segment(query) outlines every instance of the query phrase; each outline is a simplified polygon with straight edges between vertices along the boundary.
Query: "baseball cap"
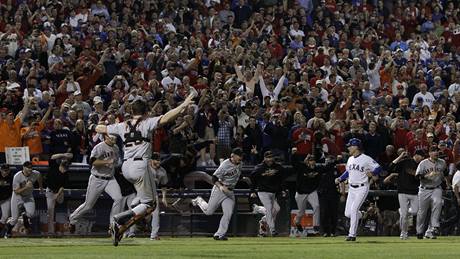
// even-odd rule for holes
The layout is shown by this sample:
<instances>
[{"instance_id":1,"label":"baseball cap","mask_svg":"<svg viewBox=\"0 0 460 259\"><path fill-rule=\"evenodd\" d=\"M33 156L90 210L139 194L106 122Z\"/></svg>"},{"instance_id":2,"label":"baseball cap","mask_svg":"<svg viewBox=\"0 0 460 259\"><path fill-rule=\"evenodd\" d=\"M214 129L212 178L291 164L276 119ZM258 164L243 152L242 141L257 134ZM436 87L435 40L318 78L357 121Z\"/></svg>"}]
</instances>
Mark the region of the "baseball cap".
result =
<instances>
[{"instance_id":1,"label":"baseball cap","mask_svg":"<svg viewBox=\"0 0 460 259\"><path fill-rule=\"evenodd\" d=\"M80 90L76 90L73 94L74 96L81 95L81 91Z\"/></svg>"},{"instance_id":2,"label":"baseball cap","mask_svg":"<svg viewBox=\"0 0 460 259\"><path fill-rule=\"evenodd\" d=\"M95 96L93 99L94 104L103 103L103 101L101 97L99 96Z\"/></svg>"},{"instance_id":3,"label":"baseball cap","mask_svg":"<svg viewBox=\"0 0 460 259\"><path fill-rule=\"evenodd\" d=\"M1 170L8 170L9 168L8 164L1 164L0 169Z\"/></svg>"},{"instance_id":4,"label":"baseball cap","mask_svg":"<svg viewBox=\"0 0 460 259\"><path fill-rule=\"evenodd\" d=\"M234 148L231 153L235 155L242 156L243 156L243 150L240 148Z\"/></svg>"},{"instance_id":5,"label":"baseball cap","mask_svg":"<svg viewBox=\"0 0 460 259\"><path fill-rule=\"evenodd\" d=\"M157 161L162 160L160 158L160 154L157 152L153 152L151 158L153 160L159 160Z\"/></svg>"},{"instance_id":6,"label":"baseball cap","mask_svg":"<svg viewBox=\"0 0 460 259\"><path fill-rule=\"evenodd\" d=\"M438 146L447 146L447 142L443 140L440 140L438 144L440 145Z\"/></svg>"},{"instance_id":7,"label":"baseball cap","mask_svg":"<svg viewBox=\"0 0 460 259\"><path fill-rule=\"evenodd\" d=\"M361 145L361 140L357 138L352 138L352 140L351 138L347 144L347 147L353 146L357 146L360 147Z\"/></svg>"},{"instance_id":8,"label":"baseball cap","mask_svg":"<svg viewBox=\"0 0 460 259\"><path fill-rule=\"evenodd\" d=\"M266 151L264 154L264 158L273 158L274 156L275 155L271 152L273 151Z\"/></svg>"},{"instance_id":9,"label":"baseball cap","mask_svg":"<svg viewBox=\"0 0 460 259\"><path fill-rule=\"evenodd\" d=\"M32 163L29 161L27 161L23 163L23 167L32 168Z\"/></svg>"},{"instance_id":10,"label":"baseball cap","mask_svg":"<svg viewBox=\"0 0 460 259\"><path fill-rule=\"evenodd\" d=\"M438 152L439 150L439 148L435 145L434 145L429 148L429 152Z\"/></svg>"},{"instance_id":11,"label":"baseball cap","mask_svg":"<svg viewBox=\"0 0 460 259\"><path fill-rule=\"evenodd\" d=\"M428 137L434 137L433 133L430 132L425 135Z\"/></svg>"},{"instance_id":12,"label":"baseball cap","mask_svg":"<svg viewBox=\"0 0 460 259\"><path fill-rule=\"evenodd\" d=\"M312 154L308 154L305 159L305 160L310 161L312 160L315 161L315 156Z\"/></svg>"},{"instance_id":13,"label":"baseball cap","mask_svg":"<svg viewBox=\"0 0 460 259\"><path fill-rule=\"evenodd\" d=\"M415 151L415 155L419 155L423 157L426 155L424 150L422 149L418 149Z\"/></svg>"}]
</instances>

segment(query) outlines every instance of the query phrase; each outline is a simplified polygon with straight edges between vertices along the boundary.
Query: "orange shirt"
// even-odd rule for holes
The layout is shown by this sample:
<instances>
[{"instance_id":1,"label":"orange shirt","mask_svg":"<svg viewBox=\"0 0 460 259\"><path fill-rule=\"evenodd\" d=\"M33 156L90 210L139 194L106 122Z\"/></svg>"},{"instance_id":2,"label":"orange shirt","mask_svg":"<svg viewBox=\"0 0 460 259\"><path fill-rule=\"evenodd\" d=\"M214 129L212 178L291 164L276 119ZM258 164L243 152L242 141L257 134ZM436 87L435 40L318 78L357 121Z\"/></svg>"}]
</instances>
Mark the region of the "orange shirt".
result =
<instances>
[{"instance_id":1,"label":"orange shirt","mask_svg":"<svg viewBox=\"0 0 460 259\"><path fill-rule=\"evenodd\" d=\"M5 152L5 148L8 147L21 147L21 137L20 133L21 129L21 125L22 123L20 118L16 118L12 126L9 126L6 120L2 120L0 124L0 152Z\"/></svg>"},{"instance_id":2,"label":"orange shirt","mask_svg":"<svg viewBox=\"0 0 460 259\"><path fill-rule=\"evenodd\" d=\"M23 146L28 146L30 154L39 154L43 152L42 144L41 139L41 132L45 127L44 123L40 122L38 126L32 127L25 127L21 129L21 137L23 140ZM27 134L27 138L24 138L26 134Z\"/></svg>"}]
</instances>

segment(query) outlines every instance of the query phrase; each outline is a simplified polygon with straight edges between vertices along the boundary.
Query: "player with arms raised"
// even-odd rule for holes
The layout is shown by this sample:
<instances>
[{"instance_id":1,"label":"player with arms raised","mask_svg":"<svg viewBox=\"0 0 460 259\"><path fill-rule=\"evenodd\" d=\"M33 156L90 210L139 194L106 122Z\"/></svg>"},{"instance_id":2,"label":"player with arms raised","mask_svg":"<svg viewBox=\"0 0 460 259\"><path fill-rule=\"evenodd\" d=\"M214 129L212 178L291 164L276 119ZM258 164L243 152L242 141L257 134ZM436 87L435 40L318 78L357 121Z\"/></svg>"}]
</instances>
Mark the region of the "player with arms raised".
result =
<instances>
[{"instance_id":1,"label":"player with arms raised","mask_svg":"<svg viewBox=\"0 0 460 259\"><path fill-rule=\"evenodd\" d=\"M345 241L356 241L357 229L359 220L362 216L359 210L366 198L369 190L369 179L373 177L377 177L382 170L379 164L375 162L372 158L362 153L361 148L361 140L357 138L351 138L347 145L350 156L346 165L346 170L340 177L336 179L336 183L342 182L348 179L349 184L349 188L345 211L345 216L350 218L350 223L349 234Z\"/></svg>"}]
</instances>

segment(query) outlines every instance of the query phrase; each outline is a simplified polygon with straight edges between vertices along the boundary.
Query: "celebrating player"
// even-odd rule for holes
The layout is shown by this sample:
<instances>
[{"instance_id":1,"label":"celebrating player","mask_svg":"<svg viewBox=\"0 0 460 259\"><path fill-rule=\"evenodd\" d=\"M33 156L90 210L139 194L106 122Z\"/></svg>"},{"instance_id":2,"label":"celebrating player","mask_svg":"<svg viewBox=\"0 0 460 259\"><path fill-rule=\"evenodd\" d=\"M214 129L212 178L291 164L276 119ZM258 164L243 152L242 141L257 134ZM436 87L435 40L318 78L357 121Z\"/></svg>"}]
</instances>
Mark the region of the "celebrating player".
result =
<instances>
[{"instance_id":1,"label":"celebrating player","mask_svg":"<svg viewBox=\"0 0 460 259\"><path fill-rule=\"evenodd\" d=\"M9 166L6 164L2 164L0 167L0 203L1 211L2 215L0 221L0 233L2 233L4 227L10 214L11 207L12 185L13 179L13 175L11 174Z\"/></svg>"},{"instance_id":2,"label":"celebrating player","mask_svg":"<svg viewBox=\"0 0 460 259\"><path fill-rule=\"evenodd\" d=\"M261 220L259 228L259 236L265 236L266 234L262 226L267 222L271 236L276 236L277 234L275 227L276 217L280 209L279 205L276 198L276 194L280 192L285 176L284 169L281 164L274 162L274 157L271 151L264 152L264 160L261 164L257 165L251 175L252 189L251 197L256 198L255 187L258 191L257 194L264 207L254 205L254 212L260 212L265 215L265 219Z\"/></svg>"},{"instance_id":3,"label":"celebrating player","mask_svg":"<svg viewBox=\"0 0 460 259\"><path fill-rule=\"evenodd\" d=\"M116 144L116 136L110 135L105 135L105 140L95 146L91 152L90 158L91 170L91 174L89 178L85 202L78 207L69 217L70 224L69 229L71 233L75 233L75 226L80 218L86 213L93 208L101 194L104 190L113 200L113 203L110 216L110 222L113 222L112 217L121 211L121 201L122 197L120 187L114 177L115 168L119 158L119 150Z\"/></svg>"},{"instance_id":4,"label":"celebrating player","mask_svg":"<svg viewBox=\"0 0 460 259\"><path fill-rule=\"evenodd\" d=\"M95 132L102 133L106 133L119 135L124 143L124 159L122 167L123 176L129 181L134 184L137 194L135 199L138 203L131 209L114 216L114 220L112 224L112 235L113 245L117 246L122 237L124 232L131 226L152 212L156 206L156 188L154 178L149 165L152 153L150 138L154 129L171 121L181 113L192 101L196 93L192 92L185 100L182 104L161 116L150 118L146 116L148 106L140 96L131 102L133 117L125 122L108 125L98 125Z\"/></svg>"},{"instance_id":5,"label":"celebrating player","mask_svg":"<svg viewBox=\"0 0 460 259\"><path fill-rule=\"evenodd\" d=\"M441 214L442 204L442 190L441 185L444 179L447 168L446 163L443 159L438 158L438 146L432 146L429 150L429 158L422 160L416 170L416 175L420 180L420 185L418 194L419 208L417 215L417 224L416 228L417 232L417 239L423 239L423 237L429 239L437 239L438 229L440 225L439 220ZM425 229L425 222L428 210L431 206L431 215L430 224L424 235L423 233Z\"/></svg>"},{"instance_id":6,"label":"celebrating player","mask_svg":"<svg viewBox=\"0 0 460 259\"><path fill-rule=\"evenodd\" d=\"M400 207L399 211L400 215L400 227L401 231L400 238L404 240L408 239L408 214L417 215L418 209L418 200L417 196L419 181L415 176L417 166L424 157L425 152L421 149L415 151L415 155L411 158L407 155L410 153L403 151L389 166L389 171L392 173L384 179L384 183L388 183L395 177L397 177L398 198Z\"/></svg>"},{"instance_id":7,"label":"celebrating player","mask_svg":"<svg viewBox=\"0 0 460 259\"><path fill-rule=\"evenodd\" d=\"M307 202L310 203L313 210L313 224L314 230L317 234L319 232L320 220L320 207L317 190L318 189L321 177L325 170L325 167L321 165L317 165L315 159L315 155L310 154L304 159L303 163L294 163L294 167L297 173L296 182L296 191L295 198L298 208L298 212L295 218L295 224L300 235L303 231L303 228L301 224L301 219L305 213Z\"/></svg>"},{"instance_id":8,"label":"celebrating player","mask_svg":"<svg viewBox=\"0 0 460 259\"><path fill-rule=\"evenodd\" d=\"M47 202L48 218L48 234L53 235L55 231L55 208L56 202L60 204L64 201L64 188L66 187L68 180L68 174L70 162L73 156L71 153L61 153L52 155L49 162L49 171L46 177L46 182L47 186L46 193Z\"/></svg>"},{"instance_id":9,"label":"celebrating player","mask_svg":"<svg viewBox=\"0 0 460 259\"><path fill-rule=\"evenodd\" d=\"M377 163L371 158L361 152L361 140L357 138L351 138L347 145L350 156L346 165L346 171L338 178L336 178L336 183L342 182L348 179L349 184L349 188L345 211L345 216L350 218L350 224L349 233L345 241L356 241L358 222L362 216L359 210L366 198L369 190L369 178L373 177L377 177L382 170L379 164Z\"/></svg>"},{"instance_id":10,"label":"celebrating player","mask_svg":"<svg viewBox=\"0 0 460 259\"><path fill-rule=\"evenodd\" d=\"M218 230L214 235L214 240L229 240L226 236L229 223L232 215L235 202L235 198L233 190L240 177L242 167L241 163L243 152L239 147L232 150L231 157L223 161L213 175L213 179L214 185L212 189L211 195L208 203L200 196L192 200L192 206L199 206L202 211L207 215L212 215L220 204L222 207L223 213Z\"/></svg>"},{"instance_id":11,"label":"celebrating player","mask_svg":"<svg viewBox=\"0 0 460 259\"><path fill-rule=\"evenodd\" d=\"M28 161L23 163L23 170L16 173L13 179L13 183L12 185L13 189L11 201L11 211L12 217L10 221L6 226L6 230L3 236L6 238L11 236L11 232L13 228L16 224L18 220L20 213L20 208L23 207L26 213L22 214L25 229L29 232L31 231L31 228L29 220L35 213L35 201L33 195L33 184L38 181L40 190L42 191L42 178L39 172L32 169L32 163Z\"/></svg>"}]
</instances>

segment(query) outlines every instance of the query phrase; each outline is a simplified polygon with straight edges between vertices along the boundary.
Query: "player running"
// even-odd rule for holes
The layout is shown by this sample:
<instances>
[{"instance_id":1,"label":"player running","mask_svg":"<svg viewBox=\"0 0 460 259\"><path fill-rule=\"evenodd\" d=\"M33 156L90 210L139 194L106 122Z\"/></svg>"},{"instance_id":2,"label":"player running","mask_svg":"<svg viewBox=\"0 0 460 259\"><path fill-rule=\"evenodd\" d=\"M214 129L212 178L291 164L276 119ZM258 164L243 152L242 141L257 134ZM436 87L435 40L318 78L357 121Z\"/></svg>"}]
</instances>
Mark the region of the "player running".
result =
<instances>
[{"instance_id":1,"label":"player running","mask_svg":"<svg viewBox=\"0 0 460 259\"><path fill-rule=\"evenodd\" d=\"M226 235L232 215L235 202L235 198L233 190L239 179L241 174L242 165L241 163L243 152L239 147L232 150L230 158L223 161L215 172L212 177L214 184L208 204L201 196L199 196L192 200L192 206L199 206L202 211L207 215L212 215L220 204L222 207L223 213L218 230L213 237L216 240L228 240Z\"/></svg>"},{"instance_id":2,"label":"player running","mask_svg":"<svg viewBox=\"0 0 460 259\"><path fill-rule=\"evenodd\" d=\"M268 224L271 237L279 235L278 234L275 228L276 217L280 209L279 205L276 198L276 194L282 190L282 184L286 176L285 171L281 164L275 162L273 153L267 150L264 154L264 159L262 163L256 166L254 170L251 174L252 190L251 197L254 198L258 196L263 206L254 205L253 209L255 213L260 213L265 215L259 223L259 236L266 236L266 232L264 228L264 224ZM256 195L255 191L256 187L258 191Z\"/></svg>"},{"instance_id":3,"label":"player running","mask_svg":"<svg viewBox=\"0 0 460 259\"><path fill-rule=\"evenodd\" d=\"M417 223L416 230L418 239L423 239L423 237L430 239L437 239L438 229L440 225L439 220L441 214L442 204L442 190L441 185L444 180L445 182L445 175L448 169L445 161L438 158L438 146L432 146L429 150L429 158L422 160L416 170L416 175L420 180L419 193L418 191L419 209L417 215ZM424 235L426 216L431 206L431 212L430 225Z\"/></svg>"},{"instance_id":4,"label":"player running","mask_svg":"<svg viewBox=\"0 0 460 259\"><path fill-rule=\"evenodd\" d=\"M6 226L3 234L5 238L11 237L11 232L13 228L17 223L22 207L26 212L22 214L24 226L28 233L32 230L30 225L29 218L33 217L35 213L35 201L33 195L33 186L35 182L39 183L40 192L43 188L42 178L40 172L32 169L32 163L28 161L23 163L23 170L16 173L14 177L12 186L13 190L11 200L11 213L12 217L10 221Z\"/></svg>"},{"instance_id":5,"label":"player running","mask_svg":"<svg viewBox=\"0 0 460 259\"><path fill-rule=\"evenodd\" d=\"M113 245L117 246L122 237L124 232L131 226L152 212L156 206L156 188L154 178L151 169L149 165L152 153L151 146L151 138L153 130L175 119L192 101L196 94L192 91L182 104L161 116L153 117L146 117L148 106L140 96L131 102L133 117L125 122L108 125L97 125L96 132L104 134L112 134L119 135L123 141L124 145L123 149L124 153L124 158L122 168L123 176L130 182L134 184L137 194L135 199L136 203L132 204L132 208L113 217L112 230L112 235Z\"/></svg>"},{"instance_id":6,"label":"player running","mask_svg":"<svg viewBox=\"0 0 460 259\"><path fill-rule=\"evenodd\" d=\"M115 168L118 163L119 157L119 150L116 144L116 136L110 135L105 135L105 140L95 146L91 152L90 158L91 170L91 174L89 178L85 202L82 204L70 215L69 220L70 221L69 228L70 233L74 233L76 224L81 217L90 210L92 209L103 191L105 191L113 200L110 216L110 222L112 223L112 217L120 212L122 207L121 202L122 196L120 188L115 178L114 179Z\"/></svg>"},{"instance_id":7,"label":"player running","mask_svg":"<svg viewBox=\"0 0 460 259\"><path fill-rule=\"evenodd\" d=\"M361 148L361 140L357 138L351 138L347 145L350 156L346 165L346 170L340 177L336 178L336 183L342 182L348 179L349 184L349 188L345 211L345 216L350 218L350 224L349 233L345 241L356 241L357 229L359 220L362 216L359 210L366 198L369 190L369 179L378 176L382 170L379 164L370 157L362 153Z\"/></svg>"}]
</instances>

